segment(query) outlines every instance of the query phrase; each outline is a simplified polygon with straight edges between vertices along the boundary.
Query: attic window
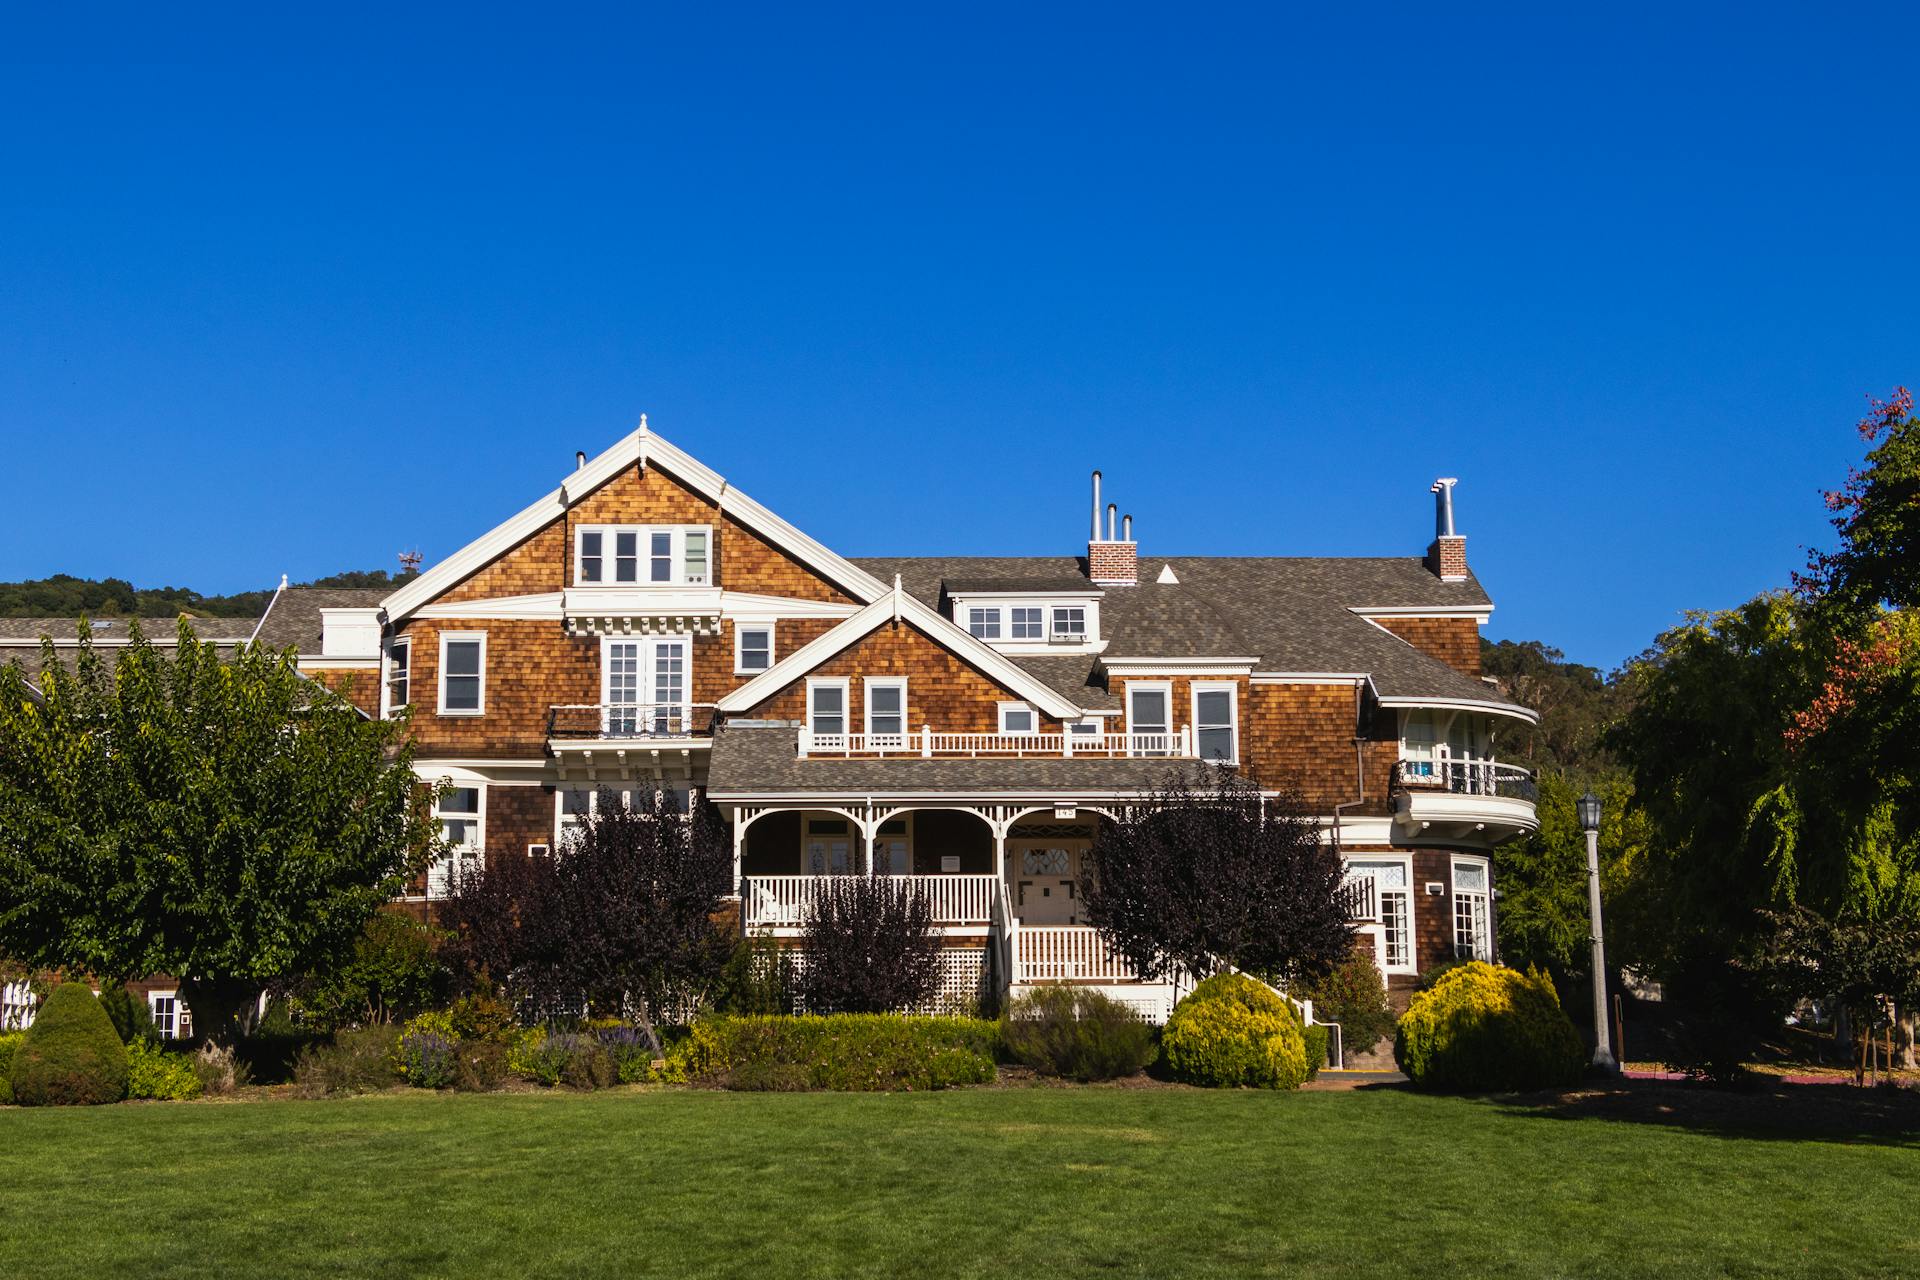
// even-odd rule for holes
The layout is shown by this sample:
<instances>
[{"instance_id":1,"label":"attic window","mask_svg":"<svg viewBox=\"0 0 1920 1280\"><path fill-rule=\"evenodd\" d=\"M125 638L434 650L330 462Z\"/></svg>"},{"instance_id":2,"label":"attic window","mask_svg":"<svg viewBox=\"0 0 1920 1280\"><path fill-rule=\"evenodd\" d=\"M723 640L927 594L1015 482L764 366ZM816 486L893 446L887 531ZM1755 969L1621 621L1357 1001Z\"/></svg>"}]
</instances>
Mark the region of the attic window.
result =
<instances>
[{"instance_id":1,"label":"attic window","mask_svg":"<svg viewBox=\"0 0 1920 1280\"><path fill-rule=\"evenodd\" d=\"M578 585L622 585L695 586L706 585L710 578L709 554L710 530L704 526L580 526L576 531L574 583Z\"/></svg>"},{"instance_id":2,"label":"attic window","mask_svg":"<svg viewBox=\"0 0 1920 1280\"><path fill-rule=\"evenodd\" d=\"M974 637L989 640L998 640L1001 635L1001 611L997 608L973 607L968 610L968 631Z\"/></svg>"},{"instance_id":3,"label":"attic window","mask_svg":"<svg viewBox=\"0 0 1920 1280\"><path fill-rule=\"evenodd\" d=\"M1056 641L1077 642L1084 641L1086 637L1086 609L1080 606L1057 606L1052 609L1051 637Z\"/></svg>"}]
</instances>

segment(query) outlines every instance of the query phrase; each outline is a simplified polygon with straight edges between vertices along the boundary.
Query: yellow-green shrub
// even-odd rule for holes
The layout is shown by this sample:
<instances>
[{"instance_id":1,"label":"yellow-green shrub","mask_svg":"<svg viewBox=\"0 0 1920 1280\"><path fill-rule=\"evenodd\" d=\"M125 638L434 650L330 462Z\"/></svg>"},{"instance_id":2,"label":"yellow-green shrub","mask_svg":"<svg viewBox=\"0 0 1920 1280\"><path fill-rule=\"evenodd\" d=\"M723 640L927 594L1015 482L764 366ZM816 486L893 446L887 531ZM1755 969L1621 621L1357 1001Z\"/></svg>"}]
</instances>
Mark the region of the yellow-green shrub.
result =
<instances>
[{"instance_id":1,"label":"yellow-green shrub","mask_svg":"<svg viewBox=\"0 0 1920 1280\"><path fill-rule=\"evenodd\" d=\"M885 1014L841 1014L820 1016L718 1016L696 1020L683 1049L676 1045L663 1080L678 1074L740 1090L924 1091L993 1081L999 1043L997 1023L957 1017L922 1017Z\"/></svg>"},{"instance_id":2,"label":"yellow-green shrub","mask_svg":"<svg viewBox=\"0 0 1920 1280\"><path fill-rule=\"evenodd\" d=\"M1170 1075L1187 1083L1213 1087L1296 1088L1310 1077L1305 1040L1299 1019L1285 1000L1261 984L1238 974L1220 974L1201 983L1174 1009L1162 1037L1163 1060Z\"/></svg>"},{"instance_id":3,"label":"yellow-green shrub","mask_svg":"<svg viewBox=\"0 0 1920 1280\"><path fill-rule=\"evenodd\" d=\"M1523 1090L1571 1084L1583 1073L1585 1055L1580 1037L1560 1005L1551 981L1543 974L1473 962L1447 971L1430 990L1417 994L1399 1024L1395 1047L1395 1061L1417 1087L1443 1090Z\"/></svg>"},{"instance_id":4,"label":"yellow-green shrub","mask_svg":"<svg viewBox=\"0 0 1920 1280\"><path fill-rule=\"evenodd\" d=\"M12 1105L13 1097L10 1077L13 1058L18 1046L25 1040L25 1032L0 1033L0 1105Z\"/></svg>"},{"instance_id":5,"label":"yellow-green shrub","mask_svg":"<svg viewBox=\"0 0 1920 1280\"><path fill-rule=\"evenodd\" d=\"M195 1066L193 1055L167 1051L154 1042L138 1036L127 1044L129 1067L127 1097L135 1099L170 1100L190 1100L201 1096L203 1087Z\"/></svg>"}]
</instances>

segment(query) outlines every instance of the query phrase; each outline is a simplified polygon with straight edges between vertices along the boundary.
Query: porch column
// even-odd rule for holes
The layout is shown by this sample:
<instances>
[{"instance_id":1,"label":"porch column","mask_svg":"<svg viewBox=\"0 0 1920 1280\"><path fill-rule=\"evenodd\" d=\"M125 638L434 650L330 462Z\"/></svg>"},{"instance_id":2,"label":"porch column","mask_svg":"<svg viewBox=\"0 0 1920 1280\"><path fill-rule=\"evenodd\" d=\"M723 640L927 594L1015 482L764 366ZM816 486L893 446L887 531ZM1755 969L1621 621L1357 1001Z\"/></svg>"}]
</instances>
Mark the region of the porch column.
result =
<instances>
[{"instance_id":1,"label":"porch column","mask_svg":"<svg viewBox=\"0 0 1920 1280\"><path fill-rule=\"evenodd\" d=\"M731 893L737 896L742 892L743 851L749 820L744 810L736 809L733 815L732 830L733 856Z\"/></svg>"}]
</instances>

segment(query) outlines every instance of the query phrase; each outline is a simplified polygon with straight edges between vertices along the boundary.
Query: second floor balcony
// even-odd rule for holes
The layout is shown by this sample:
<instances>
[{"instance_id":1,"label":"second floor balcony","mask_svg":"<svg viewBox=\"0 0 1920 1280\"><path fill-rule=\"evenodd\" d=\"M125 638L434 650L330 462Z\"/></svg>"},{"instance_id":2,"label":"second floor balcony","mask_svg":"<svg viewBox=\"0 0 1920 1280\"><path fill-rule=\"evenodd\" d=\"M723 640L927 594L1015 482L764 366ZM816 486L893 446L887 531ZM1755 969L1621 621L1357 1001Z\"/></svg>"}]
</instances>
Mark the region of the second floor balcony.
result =
<instances>
[{"instance_id":1,"label":"second floor balcony","mask_svg":"<svg viewBox=\"0 0 1920 1280\"><path fill-rule=\"evenodd\" d=\"M1422 833L1441 838L1493 842L1536 829L1537 783L1532 772L1519 766L1440 749L1429 757L1400 760L1394 771L1392 793L1395 820L1410 837Z\"/></svg>"}]
</instances>

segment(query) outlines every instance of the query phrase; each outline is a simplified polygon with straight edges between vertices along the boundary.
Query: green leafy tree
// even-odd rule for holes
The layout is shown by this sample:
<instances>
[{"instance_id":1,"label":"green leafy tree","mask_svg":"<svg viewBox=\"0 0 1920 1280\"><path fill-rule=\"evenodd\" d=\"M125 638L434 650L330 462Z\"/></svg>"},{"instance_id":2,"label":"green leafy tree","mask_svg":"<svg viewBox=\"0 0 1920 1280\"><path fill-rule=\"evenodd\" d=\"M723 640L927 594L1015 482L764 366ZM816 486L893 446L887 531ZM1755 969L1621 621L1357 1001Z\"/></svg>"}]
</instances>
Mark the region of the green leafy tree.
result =
<instances>
[{"instance_id":1,"label":"green leafy tree","mask_svg":"<svg viewBox=\"0 0 1920 1280\"><path fill-rule=\"evenodd\" d=\"M178 976L199 1029L222 1041L237 1033L236 1017L267 985L332 967L352 951L369 917L426 864L434 849L427 794L413 776L403 722L369 720L336 695L298 674L293 656L247 647L225 662L183 619L172 657L147 642L136 627L111 665L83 626L71 671L47 647L39 701L17 664L0 669L0 951L32 966L89 973L112 983L155 972Z\"/></svg>"},{"instance_id":2,"label":"green leafy tree","mask_svg":"<svg viewBox=\"0 0 1920 1280\"><path fill-rule=\"evenodd\" d=\"M1590 930L1585 836L1574 810L1581 786L1561 773L1551 772L1539 776L1536 810L1539 829L1494 848L1495 877L1502 894L1496 919L1502 961L1517 968L1540 967L1561 978L1588 971ZM1623 774L1611 774L1591 782L1603 805L1599 847L1604 895L1614 901L1636 872L1645 849L1646 817L1632 802L1632 785Z\"/></svg>"}]
</instances>

